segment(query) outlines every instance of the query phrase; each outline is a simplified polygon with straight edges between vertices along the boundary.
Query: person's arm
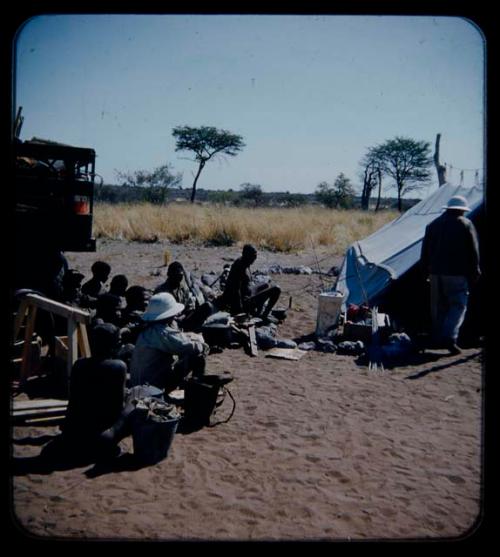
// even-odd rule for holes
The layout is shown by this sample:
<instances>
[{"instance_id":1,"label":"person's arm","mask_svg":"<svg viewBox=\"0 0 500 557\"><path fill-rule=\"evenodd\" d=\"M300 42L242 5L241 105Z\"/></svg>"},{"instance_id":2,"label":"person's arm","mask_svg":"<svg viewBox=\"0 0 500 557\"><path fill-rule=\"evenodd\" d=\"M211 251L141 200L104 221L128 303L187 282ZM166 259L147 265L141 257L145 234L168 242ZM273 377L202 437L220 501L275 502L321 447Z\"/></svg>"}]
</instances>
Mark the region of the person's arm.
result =
<instances>
[{"instance_id":1,"label":"person's arm","mask_svg":"<svg viewBox=\"0 0 500 557\"><path fill-rule=\"evenodd\" d=\"M180 356L190 354L199 355L206 352L206 347L205 343L198 340L191 339L190 336L182 332L172 328L167 327L161 331L161 340L163 349L168 353Z\"/></svg>"},{"instance_id":2,"label":"person's arm","mask_svg":"<svg viewBox=\"0 0 500 557\"><path fill-rule=\"evenodd\" d=\"M251 283L252 282L250 270L247 267L242 270L242 275L240 283L240 303L242 308L244 308L249 300L254 294Z\"/></svg>"},{"instance_id":3,"label":"person's arm","mask_svg":"<svg viewBox=\"0 0 500 557\"><path fill-rule=\"evenodd\" d=\"M181 283L182 296L181 294L182 300L178 300L184 304L185 308L183 312L184 314L188 314L195 310L196 306L196 302L195 298L192 293L187 284L183 285Z\"/></svg>"},{"instance_id":4,"label":"person's arm","mask_svg":"<svg viewBox=\"0 0 500 557\"><path fill-rule=\"evenodd\" d=\"M468 245L469 243L468 250L469 254L470 268L468 275L469 281L473 284L477 282L481 276L480 263L479 243L478 239L477 232L472 222L469 222L467 227Z\"/></svg>"}]
</instances>

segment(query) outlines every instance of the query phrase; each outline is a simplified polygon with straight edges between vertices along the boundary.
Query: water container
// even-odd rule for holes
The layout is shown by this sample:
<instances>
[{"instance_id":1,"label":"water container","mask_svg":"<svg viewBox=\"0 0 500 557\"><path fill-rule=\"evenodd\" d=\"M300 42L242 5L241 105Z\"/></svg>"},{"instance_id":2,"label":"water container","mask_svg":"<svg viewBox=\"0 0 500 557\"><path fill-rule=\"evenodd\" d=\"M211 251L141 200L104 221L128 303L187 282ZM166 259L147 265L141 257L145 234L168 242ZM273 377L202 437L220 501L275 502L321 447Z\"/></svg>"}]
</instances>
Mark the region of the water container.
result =
<instances>
[{"instance_id":1,"label":"water container","mask_svg":"<svg viewBox=\"0 0 500 557\"><path fill-rule=\"evenodd\" d=\"M330 328L336 325L341 311L341 307L344 301L344 297L340 292L332 291L320 293L318 300L318 310L316 331L316 335L320 337L324 336Z\"/></svg>"},{"instance_id":2,"label":"water container","mask_svg":"<svg viewBox=\"0 0 500 557\"><path fill-rule=\"evenodd\" d=\"M207 377L189 379L185 385L184 412L184 427L192 429L198 429L210 425L210 418L216 406L220 387L219 381L209 381Z\"/></svg>"},{"instance_id":3,"label":"water container","mask_svg":"<svg viewBox=\"0 0 500 557\"><path fill-rule=\"evenodd\" d=\"M146 417L146 413L141 412L136 414L135 418L132 422L132 434L134 455L141 464L146 465L152 465L157 463L166 458L176 432L180 417L158 421Z\"/></svg>"}]
</instances>

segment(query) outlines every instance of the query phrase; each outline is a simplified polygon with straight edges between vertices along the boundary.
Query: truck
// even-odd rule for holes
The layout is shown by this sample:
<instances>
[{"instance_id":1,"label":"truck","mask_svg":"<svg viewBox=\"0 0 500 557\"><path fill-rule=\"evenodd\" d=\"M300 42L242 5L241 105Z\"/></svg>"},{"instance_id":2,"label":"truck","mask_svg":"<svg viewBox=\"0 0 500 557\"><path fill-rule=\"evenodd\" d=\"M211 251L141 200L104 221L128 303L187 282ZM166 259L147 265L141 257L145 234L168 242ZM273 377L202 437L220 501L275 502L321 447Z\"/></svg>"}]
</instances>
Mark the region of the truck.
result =
<instances>
[{"instance_id":1,"label":"truck","mask_svg":"<svg viewBox=\"0 0 500 557\"><path fill-rule=\"evenodd\" d=\"M94 148L78 147L36 137L21 142L19 134L23 119L19 108L14 124L12 151L13 155L14 192L15 278L13 289L28 288L43 290L43 286L54 281L67 266L63 252L67 251L92 252L96 250L96 242L92 235L96 154Z\"/></svg>"},{"instance_id":2,"label":"truck","mask_svg":"<svg viewBox=\"0 0 500 557\"><path fill-rule=\"evenodd\" d=\"M23 236L34 231L52 244L57 244L62 251L95 251L95 240L92 236L93 206L96 156L94 149L67 145L33 137L30 141L18 142L14 145L15 161L15 211L16 235Z\"/></svg>"}]
</instances>

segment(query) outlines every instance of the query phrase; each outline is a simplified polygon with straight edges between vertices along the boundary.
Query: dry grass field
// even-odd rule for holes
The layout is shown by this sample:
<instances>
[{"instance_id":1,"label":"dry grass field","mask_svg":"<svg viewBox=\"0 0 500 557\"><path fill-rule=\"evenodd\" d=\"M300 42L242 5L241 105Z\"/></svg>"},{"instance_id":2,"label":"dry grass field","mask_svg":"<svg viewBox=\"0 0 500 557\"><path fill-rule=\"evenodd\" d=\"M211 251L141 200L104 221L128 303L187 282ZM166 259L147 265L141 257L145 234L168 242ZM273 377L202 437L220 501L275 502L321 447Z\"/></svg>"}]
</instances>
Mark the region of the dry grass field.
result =
<instances>
[{"instance_id":1,"label":"dry grass field","mask_svg":"<svg viewBox=\"0 0 500 557\"><path fill-rule=\"evenodd\" d=\"M262 249L284 252L292 252L315 246L330 246L338 256L353 242L368 235L398 216L397 211L368 212L357 210L336 210L309 206L297 208L240 208L221 205L195 205L178 203L161 206L144 204L96 204L95 209L94 233L97 238L136 241L166 240L176 243L189 241L206 245L231 245L235 243L250 242Z\"/></svg>"}]
</instances>

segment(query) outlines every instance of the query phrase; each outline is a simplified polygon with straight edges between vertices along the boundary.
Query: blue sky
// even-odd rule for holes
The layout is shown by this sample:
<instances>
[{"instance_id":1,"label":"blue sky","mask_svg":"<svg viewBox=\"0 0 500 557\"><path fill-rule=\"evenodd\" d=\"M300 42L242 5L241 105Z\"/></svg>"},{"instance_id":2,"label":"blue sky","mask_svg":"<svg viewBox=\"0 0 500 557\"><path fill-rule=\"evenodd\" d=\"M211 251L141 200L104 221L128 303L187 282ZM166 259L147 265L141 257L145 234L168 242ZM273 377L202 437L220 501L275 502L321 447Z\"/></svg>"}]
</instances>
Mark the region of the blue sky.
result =
<instances>
[{"instance_id":1,"label":"blue sky","mask_svg":"<svg viewBox=\"0 0 500 557\"><path fill-rule=\"evenodd\" d=\"M476 168L482 177L484 144L484 47L482 33L470 22L461 18L396 16L174 15L64 15L39 17L29 20L18 34L16 55L16 106L22 106L25 119L20 139L36 136L97 150L96 169L106 183L117 183L115 171L151 170L167 162L183 175L183 187L191 186L196 166L187 153L176 152L171 130L175 125L214 126L242 135L247 146L239 155L207 163L197 187L213 189L237 189L244 181L261 185L264 191L313 192L320 181L332 182L341 171L359 185L359 162L368 148L399 135L430 142L433 149L436 133L441 133L441 161L451 165L450 181L460 182L460 169L464 169L464 185L473 185ZM422 192L429 193L437 186L433 185Z\"/></svg>"}]
</instances>

